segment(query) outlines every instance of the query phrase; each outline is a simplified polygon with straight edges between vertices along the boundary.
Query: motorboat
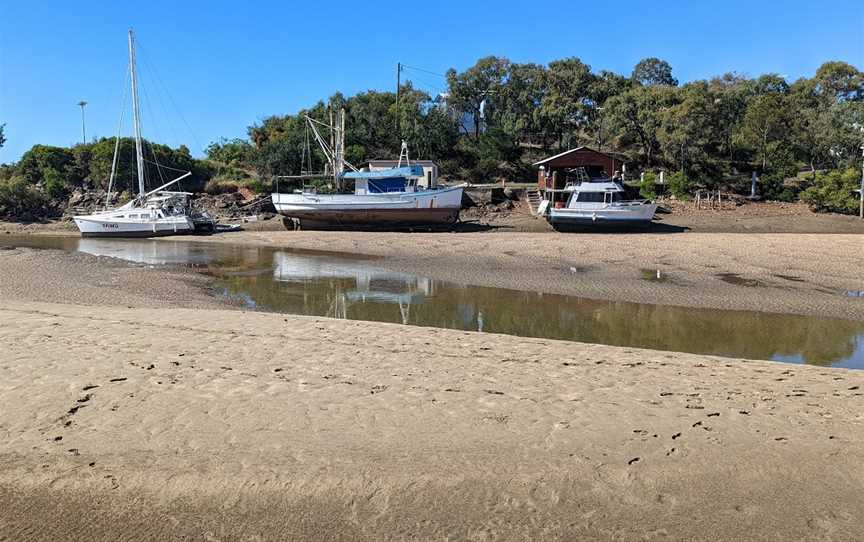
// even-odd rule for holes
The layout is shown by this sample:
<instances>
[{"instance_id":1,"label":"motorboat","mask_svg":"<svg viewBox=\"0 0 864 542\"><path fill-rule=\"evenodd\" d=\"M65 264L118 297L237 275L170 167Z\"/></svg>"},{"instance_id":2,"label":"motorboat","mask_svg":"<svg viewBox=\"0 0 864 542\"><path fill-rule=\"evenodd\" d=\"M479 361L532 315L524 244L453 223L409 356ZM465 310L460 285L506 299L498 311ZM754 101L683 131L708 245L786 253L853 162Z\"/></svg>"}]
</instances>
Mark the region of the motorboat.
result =
<instances>
[{"instance_id":1,"label":"motorboat","mask_svg":"<svg viewBox=\"0 0 864 542\"><path fill-rule=\"evenodd\" d=\"M576 226L643 225L650 224L658 207L654 202L644 199L636 199L631 196L629 190L617 179L606 178L585 180L575 183L568 183L562 191L566 196L563 201L552 205L548 199L541 202L541 214L545 214L548 220L556 229Z\"/></svg>"}]
</instances>

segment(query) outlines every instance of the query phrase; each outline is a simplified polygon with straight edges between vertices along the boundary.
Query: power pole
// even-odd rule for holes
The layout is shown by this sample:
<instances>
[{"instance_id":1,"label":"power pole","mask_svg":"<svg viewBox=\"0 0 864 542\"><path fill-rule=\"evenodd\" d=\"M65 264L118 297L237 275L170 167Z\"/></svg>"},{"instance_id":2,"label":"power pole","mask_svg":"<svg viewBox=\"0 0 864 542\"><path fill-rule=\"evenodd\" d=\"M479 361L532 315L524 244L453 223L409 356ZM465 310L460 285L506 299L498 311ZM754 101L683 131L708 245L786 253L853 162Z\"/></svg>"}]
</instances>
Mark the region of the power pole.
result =
<instances>
[{"instance_id":1,"label":"power pole","mask_svg":"<svg viewBox=\"0 0 864 542\"><path fill-rule=\"evenodd\" d=\"M81 108L82 122L82 143L86 144L86 137L85 118L84 109L88 102L82 100L76 104Z\"/></svg>"},{"instance_id":2,"label":"power pole","mask_svg":"<svg viewBox=\"0 0 864 542\"><path fill-rule=\"evenodd\" d=\"M864 220L864 145L861 146L862 152L862 174L861 183L859 191L859 217Z\"/></svg>"},{"instance_id":3,"label":"power pole","mask_svg":"<svg viewBox=\"0 0 864 542\"><path fill-rule=\"evenodd\" d=\"M397 135L401 137L400 131L399 112L399 101L401 89L401 63L397 63L397 78L396 99L395 110L396 108L395 123L395 128Z\"/></svg>"}]
</instances>

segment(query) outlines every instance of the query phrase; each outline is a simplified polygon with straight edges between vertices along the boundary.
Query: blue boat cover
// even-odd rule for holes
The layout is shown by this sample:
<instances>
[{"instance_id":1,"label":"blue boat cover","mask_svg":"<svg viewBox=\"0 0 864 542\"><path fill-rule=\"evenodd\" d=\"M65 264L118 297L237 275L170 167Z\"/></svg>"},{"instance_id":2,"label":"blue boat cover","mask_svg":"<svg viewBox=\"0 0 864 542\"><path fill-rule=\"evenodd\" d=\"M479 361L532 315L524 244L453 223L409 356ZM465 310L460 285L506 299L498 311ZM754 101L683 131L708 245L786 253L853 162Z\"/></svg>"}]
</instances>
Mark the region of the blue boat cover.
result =
<instances>
[{"instance_id":1,"label":"blue boat cover","mask_svg":"<svg viewBox=\"0 0 864 542\"><path fill-rule=\"evenodd\" d=\"M387 169L375 171L370 171L350 172L343 174L343 178L348 179L378 179L403 178L424 177L423 166L415 165Z\"/></svg>"}]
</instances>

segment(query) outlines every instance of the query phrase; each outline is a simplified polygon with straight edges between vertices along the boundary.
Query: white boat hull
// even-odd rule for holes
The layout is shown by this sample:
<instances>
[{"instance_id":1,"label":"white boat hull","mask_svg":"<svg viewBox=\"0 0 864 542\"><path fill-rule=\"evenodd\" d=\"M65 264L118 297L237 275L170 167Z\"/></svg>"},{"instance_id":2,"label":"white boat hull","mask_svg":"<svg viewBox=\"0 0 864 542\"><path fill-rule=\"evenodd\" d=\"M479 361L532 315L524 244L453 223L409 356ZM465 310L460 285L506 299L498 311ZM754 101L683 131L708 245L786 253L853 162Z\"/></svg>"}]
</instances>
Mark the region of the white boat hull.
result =
<instances>
[{"instance_id":1,"label":"white boat hull","mask_svg":"<svg viewBox=\"0 0 864 542\"><path fill-rule=\"evenodd\" d=\"M592 225L608 225L647 224L651 222L658 206L652 203L644 203L642 204L618 205L603 205L591 208L554 208L549 210L549 220L554 226L579 225L583 226Z\"/></svg>"},{"instance_id":2,"label":"white boat hull","mask_svg":"<svg viewBox=\"0 0 864 542\"><path fill-rule=\"evenodd\" d=\"M326 225L333 226L361 225L378 226L399 226L453 224L458 220L462 200L463 186L434 190L423 190L415 192L401 192L366 194L273 193L272 198L275 209L282 215L300 220L301 225L308 226Z\"/></svg>"},{"instance_id":3,"label":"white boat hull","mask_svg":"<svg viewBox=\"0 0 864 542\"><path fill-rule=\"evenodd\" d=\"M149 237L193 233L194 225L191 219L186 216L172 216L155 219L138 219L118 218L109 213L72 217L83 237Z\"/></svg>"}]
</instances>

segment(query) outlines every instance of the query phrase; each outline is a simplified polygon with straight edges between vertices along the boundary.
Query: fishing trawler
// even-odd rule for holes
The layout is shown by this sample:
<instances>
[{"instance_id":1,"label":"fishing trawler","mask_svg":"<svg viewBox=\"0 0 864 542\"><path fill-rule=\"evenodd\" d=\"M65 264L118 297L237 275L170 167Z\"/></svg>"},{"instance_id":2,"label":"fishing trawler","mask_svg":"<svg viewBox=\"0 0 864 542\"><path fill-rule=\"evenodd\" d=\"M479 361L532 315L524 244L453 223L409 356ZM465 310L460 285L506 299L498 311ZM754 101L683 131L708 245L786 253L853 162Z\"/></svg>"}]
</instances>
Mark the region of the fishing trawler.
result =
<instances>
[{"instance_id":1,"label":"fishing trawler","mask_svg":"<svg viewBox=\"0 0 864 542\"><path fill-rule=\"evenodd\" d=\"M312 130L318 143L328 160L333 186L345 188L352 185L354 191L328 194L305 188L288 193L276 192L272 193L272 201L277 212L298 222L301 228L320 228L353 226L383 228L400 228L416 226L431 226L452 225L458 220L464 185L440 188L432 184L424 186L419 182L424 176L423 167L411 163L406 142L402 142L399 160L394 168L372 171L360 171L344 159L344 112L340 112L332 127L306 116L307 128ZM316 124L332 130L331 145L325 142ZM295 179L322 178L323 174L281 177Z\"/></svg>"},{"instance_id":2,"label":"fishing trawler","mask_svg":"<svg viewBox=\"0 0 864 542\"><path fill-rule=\"evenodd\" d=\"M87 215L74 215L73 219L83 237L146 237L190 233L198 229L215 228L215 222L205 213L194 213L191 209L188 192L165 190L192 174L187 172L149 192L145 191L145 161L141 133L133 30L129 30L128 36L129 58L129 70L131 81L134 138L135 142L138 195L126 204L113 209L108 208L116 175L120 145L120 134L116 137L114 153L106 200L106 210ZM153 156L156 167L160 167Z\"/></svg>"}]
</instances>

